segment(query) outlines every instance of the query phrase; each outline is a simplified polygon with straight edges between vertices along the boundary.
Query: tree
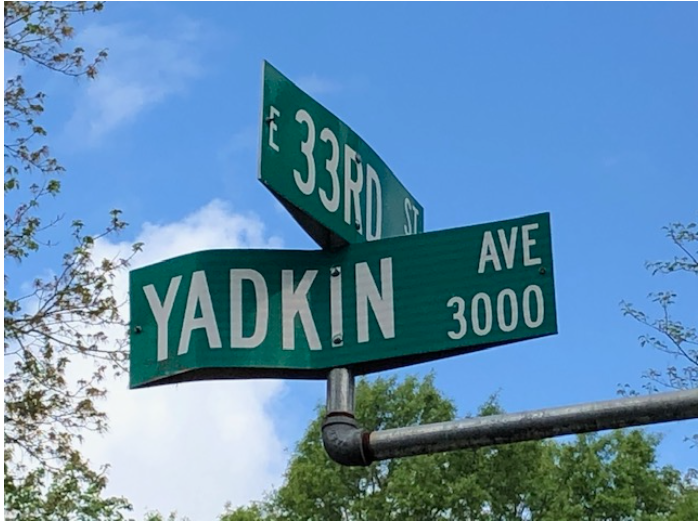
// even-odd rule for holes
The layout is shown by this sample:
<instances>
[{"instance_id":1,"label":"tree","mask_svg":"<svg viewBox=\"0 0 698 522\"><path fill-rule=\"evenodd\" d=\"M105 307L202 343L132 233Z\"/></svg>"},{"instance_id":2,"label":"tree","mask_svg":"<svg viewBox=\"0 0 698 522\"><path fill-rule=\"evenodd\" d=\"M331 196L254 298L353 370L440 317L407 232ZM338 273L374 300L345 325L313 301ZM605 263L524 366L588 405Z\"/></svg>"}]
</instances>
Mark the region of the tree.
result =
<instances>
[{"instance_id":1,"label":"tree","mask_svg":"<svg viewBox=\"0 0 698 522\"><path fill-rule=\"evenodd\" d=\"M563 444L553 443L547 445L548 454L536 480L530 506L531 511L538 520L607 520L646 519L654 516L662 518L675 511L683 494L682 486L688 488L689 484L682 481L679 471L669 466L658 468L656 464L656 448L660 440L658 436L646 433L640 430L617 430L602 435L594 434L578 435L574 442Z\"/></svg>"},{"instance_id":2,"label":"tree","mask_svg":"<svg viewBox=\"0 0 698 522\"><path fill-rule=\"evenodd\" d=\"M121 230L125 225L118 210L112 210L109 224L98 234L87 234L81 221L72 221L72 246L62 253L60 269L52 276L36 278L27 292L10 273L31 258L52 252L59 219L47 219L41 209L41 202L60 193L60 175L65 171L44 142L47 133L39 120L45 108L46 94L28 92L23 76L19 75L5 82L5 214L4 344L5 366L4 454L6 515L27 519L119 518L121 510L129 505L123 498L101 498L106 483L104 469L93 471L78 449L85 430L105 431L107 421L94 402L106 394L102 381L109 371L121 372L125 358L124 347L107 342L106 327L125 327L111 291L114 274L128 264L128 259L95 259L93 246L98 238ZM21 67L33 66L32 75L46 71L72 77L94 78L107 53L101 50L93 60L87 60L83 48L65 49L74 32L70 17L102 10L102 2L4 2L6 57L16 56ZM92 369L73 380L67 376L67 369L81 359L92 362Z\"/></svg>"},{"instance_id":3,"label":"tree","mask_svg":"<svg viewBox=\"0 0 698 522\"><path fill-rule=\"evenodd\" d=\"M241 506L234 509L230 503L225 504L225 512L221 516L221 520L226 521L242 521L246 522L262 520L274 520L274 514L269 510L269 506L273 504L273 500L268 500L265 502L253 502L248 506Z\"/></svg>"},{"instance_id":4,"label":"tree","mask_svg":"<svg viewBox=\"0 0 698 522\"><path fill-rule=\"evenodd\" d=\"M698 334L694 326L686 325L676 318L675 309L677 294L672 291L663 291L649 295L652 302L659 306L660 312L658 316L651 316L627 302L621 302L624 314L633 318L650 329L651 333L640 336L641 346L647 345L671 355L671 362L665 370L649 369L645 376L648 381L646 388L650 391L656 391L660 388L685 389L698 387ZM664 228L667 236L681 252L670 261L646 262L646 266L654 275L661 274L683 273L692 276L698 276L698 228L696 223L674 223Z\"/></svg>"},{"instance_id":5,"label":"tree","mask_svg":"<svg viewBox=\"0 0 698 522\"><path fill-rule=\"evenodd\" d=\"M145 512L143 519L147 521L172 521L181 520L185 521L190 520L186 517L178 518L178 515L176 511L172 511L168 514L166 519L161 512L157 510Z\"/></svg>"},{"instance_id":6,"label":"tree","mask_svg":"<svg viewBox=\"0 0 698 522\"><path fill-rule=\"evenodd\" d=\"M694 495L698 492L671 467L658 468L655 461L658 439L639 430L611 432L603 435L580 435L573 442L537 441L383 461L364 468L342 467L330 461L322 446L320 431L323 414L321 410L299 443L287 469L283 485L264 499L236 509L227 506L222 520L459 520L598 519L665 518L675 515L697 517ZM434 387L432 375L422 380L410 376L400 383L395 379L360 380L356 389L356 413L359 423L368 429L385 429L413 424L452 420L455 416L455 406ZM494 397L480 408L479 415L489 415L503 412Z\"/></svg>"},{"instance_id":7,"label":"tree","mask_svg":"<svg viewBox=\"0 0 698 522\"><path fill-rule=\"evenodd\" d=\"M357 520L431 520L447 518L470 518L483 493L477 484L458 474L460 468L475 465L476 454L460 452L456 455L458 466L453 466L446 455L422 456L373 464L365 468L347 468L330 461L325 453L320 435L323 411L310 425L287 469L285 484L266 500L236 511L229 511L223 519L236 519L253 518L259 515L269 519ZM455 408L452 402L443 398L436 389L431 375L422 381L410 376L398 385L396 379L378 379L372 383L362 380L358 382L356 390L357 420L368 429L387 429L415 423L428 423L454 419ZM434 489L414 488L415 480L419 484L434 484ZM454 501L445 504L446 498Z\"/></svg>"}]
</instances>

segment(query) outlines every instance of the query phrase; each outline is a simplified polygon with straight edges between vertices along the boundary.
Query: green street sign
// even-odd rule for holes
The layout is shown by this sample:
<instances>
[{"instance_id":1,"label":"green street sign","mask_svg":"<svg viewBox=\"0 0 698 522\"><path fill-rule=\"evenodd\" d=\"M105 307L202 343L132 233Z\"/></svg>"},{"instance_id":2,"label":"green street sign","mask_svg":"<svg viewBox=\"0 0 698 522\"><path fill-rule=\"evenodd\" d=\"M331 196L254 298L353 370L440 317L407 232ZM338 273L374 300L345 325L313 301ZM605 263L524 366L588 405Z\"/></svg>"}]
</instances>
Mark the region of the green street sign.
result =
<instances>
[{"instance_id":1,"label":"green street sign","mask_svg":"<svg viewBox=\"0 0 698 522\"><path fill-rule=\"evenodd\" d=\"M323 248L332 248L345 245L423 232L424 211L422 207L398 180L389 168L365 142L343 122L301 90L272 66L264 61L264 70L259 179L279 200L313 239Z\"/></svg>"},{"instance_id":2,"label":"green street sign","mask_svg":"<svg viewBox=\"0 0 698 522\"><path fill-rule=\"evenodd\" d=\"M325 378L329 367L351 367L357 375L478 350L557 332L549 213L510 220L353 245L334 251L215 250L185 255L130 272L131 333L130 384L132 388L194 380L224 378Z\"/></svg>"}]
</instances>

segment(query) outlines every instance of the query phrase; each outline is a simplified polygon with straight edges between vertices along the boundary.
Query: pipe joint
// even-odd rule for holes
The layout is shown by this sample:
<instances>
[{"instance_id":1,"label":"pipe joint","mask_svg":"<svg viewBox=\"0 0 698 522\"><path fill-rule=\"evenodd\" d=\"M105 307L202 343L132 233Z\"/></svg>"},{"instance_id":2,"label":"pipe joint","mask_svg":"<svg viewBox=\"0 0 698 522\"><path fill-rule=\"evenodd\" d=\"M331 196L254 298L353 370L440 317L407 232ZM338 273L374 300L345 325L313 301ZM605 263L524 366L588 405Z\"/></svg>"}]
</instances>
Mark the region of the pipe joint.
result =
<instances>
[{"instance_id":1,"label":"pipe joint","mask_svg":"<svg viewBox=\"0 0 698 522\"><path fill-rule=\"evenodd\" d=\"M373 461L368 450L368 437L369 433L359 427L352 414L332 412L326 416L322 426L323 443L326 451L332 460L346 466L367 466Z\"/></svg>"}]
</instances>

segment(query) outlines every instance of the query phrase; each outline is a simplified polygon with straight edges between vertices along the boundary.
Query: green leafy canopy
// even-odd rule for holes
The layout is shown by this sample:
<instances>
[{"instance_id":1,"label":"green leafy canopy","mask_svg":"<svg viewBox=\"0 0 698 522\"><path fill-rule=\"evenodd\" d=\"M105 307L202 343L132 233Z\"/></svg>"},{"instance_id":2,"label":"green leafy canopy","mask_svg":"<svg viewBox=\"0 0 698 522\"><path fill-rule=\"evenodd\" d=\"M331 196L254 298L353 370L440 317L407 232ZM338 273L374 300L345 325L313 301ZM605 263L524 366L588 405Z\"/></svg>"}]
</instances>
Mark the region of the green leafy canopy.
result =
<instances>
[{"instance_id":1,"label":"green leafy canopy","mask_svg":"<svg viewBox=\"0 0 698 522\"><path fill-rule=\"evenodd\" d=\"M298 445L289 463L282 486L260 501L236 508L227 505L222 520L614 520L684 517L696 520L696 486L671 467L659 467L656 462L656 448L660 438L639 430L615 431L600 435L579 435L570 442L538 441L384 461L364 468L343 467L329 460L322 445L320 429L324 413L321 409ZM421 379L409 376L399 383L396 378L359 381L356 390L356 414L358 422L367 429L372 430L451 420L456 416L455 405L435 388L433 374ZM478 415L503 413L495 396L480 407Z\"/></svg>"},{"instance_id":2,"label":"green leafy canopy","mask_svg":"<svg viewBox=\"0 0 698 522\"><path fill-rule=\"evenodd\" d=\"M106 228L95 234L85 233L82 221L72 222L72 243L62 254L60 267L50 276L36 278L27 292L12 273L30 257L40 262L57 242L57 218L46 219L41 203L60 194L63 168L46 145L47 132L39 120L45 111L46 93L29 91L22 74L5 80L5 132L4 153L5 227L4 324L5 336L4 483L5 517L25 519L118 519L129 505L123 498L104 498L105 468L94 471L80 452L79 443L86 431L105 431L107 418L97 407L97 401L105 396L104 377L109 373L121 373L125 359L125 348L108 340L105 331L108 327L125 327L112 292L115 273L127 266L130 258L96 259L94 249L96 240L126 227L119 210L112 210ZM94 78L108 53L101 51L90 61L81 47L67 49L74 32L71 17L103 10L103 2L4 2L5 54L17 57L20 67L32 67L65 76ZM67 369L83 358L93 363L91 371L73 379L67 378Z\"/></svg>"}]
</instances>

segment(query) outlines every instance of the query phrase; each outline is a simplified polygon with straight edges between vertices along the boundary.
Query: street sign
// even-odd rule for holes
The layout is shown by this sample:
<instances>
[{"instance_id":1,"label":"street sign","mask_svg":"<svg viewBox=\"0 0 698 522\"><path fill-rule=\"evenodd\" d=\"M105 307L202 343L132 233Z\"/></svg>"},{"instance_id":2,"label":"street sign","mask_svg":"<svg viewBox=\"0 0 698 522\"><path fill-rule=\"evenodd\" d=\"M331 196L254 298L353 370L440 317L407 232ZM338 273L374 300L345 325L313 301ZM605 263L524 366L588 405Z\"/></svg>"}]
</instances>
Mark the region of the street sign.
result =
<instances>
[{"instance_id":1,"label":"street sign","mask_svg":"<svg viewBox=\"0 0 698 522\"><path fill-rule=\"evenodd\" d=\"M365 142L343 122L300 89L268 63L264 61L264 68L259 179L272 192L316 242L323 248L329 248L385 238L423 232L424 209L398 180L389 168Z\"/></svg>"},{"instance_id":2,"label":"street sign","mask_svg":"<svg viewBox=\"0 0 698 522\"><path fill-rule=\"evenodd\" d=\"M131 333L131 388L213 378L325 378L330 367L348 367L358 374L392 368L557 333L549 213L511 220L357 244L334 251L215 250L185 255L130 272Z\"/></svg>"}]
</instances>

